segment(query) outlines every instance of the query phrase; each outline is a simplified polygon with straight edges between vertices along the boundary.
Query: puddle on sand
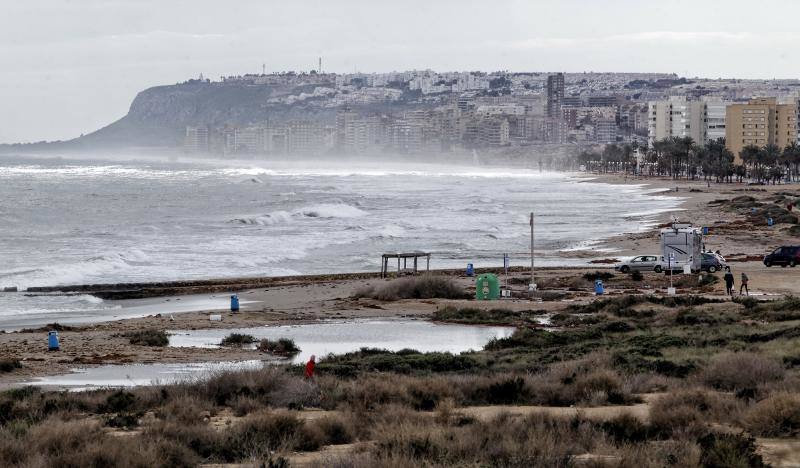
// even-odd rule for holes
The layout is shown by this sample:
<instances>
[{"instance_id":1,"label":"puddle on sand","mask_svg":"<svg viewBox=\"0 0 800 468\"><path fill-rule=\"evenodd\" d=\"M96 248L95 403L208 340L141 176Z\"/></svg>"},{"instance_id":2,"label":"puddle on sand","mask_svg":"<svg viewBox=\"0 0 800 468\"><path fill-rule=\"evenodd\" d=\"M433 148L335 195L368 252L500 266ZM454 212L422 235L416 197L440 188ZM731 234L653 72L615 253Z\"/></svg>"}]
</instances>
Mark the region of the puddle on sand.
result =
<instances>
[{"instance_id":1,"label":"puddle on sand","mask_svg":"<svg viewBox=\"0 0 800 468\"><path fill-rule=\"evenodd\" d=\"M331 353L340 354L358 350L363 347L386 349L392 351L398 351L402 349L412 349L422 352L431 352L435 351L457 353L472 350L480 350L490 339L510 336L515 330L511 327L455 325L413 320L359 320L355 321L334 321L312 324L256 327L233 329L171 330L170 346L181 347L200 347L211 348L218 347L221 340L230 333L240 333L252 335L256 339L268 338L274 340L280 338L291 338L302 351L291 360L296 363L306 362L312 354L321 358Z\"/></svg>"},{"instance_id":2,"label":"puddle on sand","mask_svg":"<svg viewBox=\"0 0 800 468\"><path fill-rule=\"evenodd\" d=\"M37 378L27 384L38 386L53 386L81 390L88 390L109 387L128 387L175 383L203 377L224 370L234 370L255 369L260 367L266 363L260 360L249 360L247 361L233 361L206 363L170 363L115 365L110 365L88 368L76 368L69 374Z\"/></svg>"},{"instance_id":3,"label":"puddle on sand","mask_svg":"<svg viewBox=\"0 0 800 468\"><path fill-rule=\"evenodd\" d=\"M313 353L319 359L331 353L340 354L366 347L391 350L412 349L422 352L445 352L458 353L470 350L480 350L490 339L510 336L515 331L513 327L478 326L439 324L424 321L408 320L360 320L356 321L332 321L312 324L247 328L171 331L170 346L217 348L222 338L233 332L250 334L257 338L292 338L302 351L291 360L296 363L305 362ZM75 369L69 374L37 378L27 383L31 385L64 387L75 390L86 390L105 387L120 387L164 384L203 378L216 371L257 368L269 363L286 363L285 359L269 359L228 362L176 364L169 363L114 365ZM254 356L267 357L254 351Z\"/></svg>"}]
</instances>

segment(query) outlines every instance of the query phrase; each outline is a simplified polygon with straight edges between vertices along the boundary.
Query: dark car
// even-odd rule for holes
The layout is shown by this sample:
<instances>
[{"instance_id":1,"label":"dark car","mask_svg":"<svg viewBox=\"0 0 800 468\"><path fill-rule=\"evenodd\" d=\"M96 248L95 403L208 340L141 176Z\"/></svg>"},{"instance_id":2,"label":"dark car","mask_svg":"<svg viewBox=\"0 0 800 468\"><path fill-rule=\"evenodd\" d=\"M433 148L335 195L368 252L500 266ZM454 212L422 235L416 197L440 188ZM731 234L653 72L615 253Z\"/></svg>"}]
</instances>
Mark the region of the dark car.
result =
<instances>
[{"instance_id":1,"label":"dark car","mask_svg":"<svg viewBox=\"0 0 800 468\"><path fill-rule=\"evenodd\" d=\"M794 267L800 263L800 246L783 246L778 248L771 253L765 256L763 262L765 266L769 267L773 265L777 265Z\"/></svg>"},{"instance_id":2,"label":"dark car","mask_svg":"<svg viewBox=\"0 0 800 468\"><path fill-rule=\"evenodd\" d=\"M723 269L727 266L726 262L720 255L712 253L701 253L701 270L706 271L710 273L714 273Z\"/></svg>"}]
</instances>

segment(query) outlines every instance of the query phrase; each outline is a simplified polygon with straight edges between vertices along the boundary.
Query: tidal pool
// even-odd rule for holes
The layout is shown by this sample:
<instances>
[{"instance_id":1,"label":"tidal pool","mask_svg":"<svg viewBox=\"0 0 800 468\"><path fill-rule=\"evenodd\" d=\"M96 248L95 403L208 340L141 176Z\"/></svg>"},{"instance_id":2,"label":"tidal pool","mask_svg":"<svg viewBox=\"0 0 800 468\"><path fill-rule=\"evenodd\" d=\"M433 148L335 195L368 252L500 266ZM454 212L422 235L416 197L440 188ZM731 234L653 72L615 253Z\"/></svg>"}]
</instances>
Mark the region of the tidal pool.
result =
<instances>
[{"instance_id":1,"label":"tidal pool","mask_svg":"<svg viewBox=\"0 0 800 468\"><path fill-rule=\"evenodd\" d=\"M320 358L330 354L341 354L357 350L363 347L386 349L392 351L398 351L402 349L412 349L422 352L444 352L459 353L470 350L480 350L490 339L510 336L514 332L514 327L452 325L415 320L357 320L353 321L329 321L311 324L224 329L180 330L170 331L170 346L211 348L218 347L221 340L226 336L232 333L250 334L257 339L268 338L273 340L281 338L291 338L302 351L292 358L292 362L297 363L306 362L312 354Z\"/></svg>"},{"instance_id":2,"label":"tidal pool","mask_svg":"<svg viewBox=\"0 0 800 468\"><path fill-rule=\"evenodd\" d=\"M471 350L480 350L490 339L508 337L513 333L514 327L480 326L441 324L416 320L357 320L353 321L329 321L311 324L225 329L171 330L170 347L218 347L221 340L230 333L246 333L258 338L291 338L302 351L290 359L269 358L254 351L254 360L231 362L175 364L170 363L115 365L74 369L72 373L35 379L28 384L54 386L75 389L90 389L102 387L118 387L162 384L203 378L221 370L250 369L265 365L290 362L299 363L307 361L311 355L316 355L319 360L330 354L341 354L357 350L363 347L378 348L394 351L412 349L422 352L450 352L455 354Z\"/></svg>"}]
</instances>

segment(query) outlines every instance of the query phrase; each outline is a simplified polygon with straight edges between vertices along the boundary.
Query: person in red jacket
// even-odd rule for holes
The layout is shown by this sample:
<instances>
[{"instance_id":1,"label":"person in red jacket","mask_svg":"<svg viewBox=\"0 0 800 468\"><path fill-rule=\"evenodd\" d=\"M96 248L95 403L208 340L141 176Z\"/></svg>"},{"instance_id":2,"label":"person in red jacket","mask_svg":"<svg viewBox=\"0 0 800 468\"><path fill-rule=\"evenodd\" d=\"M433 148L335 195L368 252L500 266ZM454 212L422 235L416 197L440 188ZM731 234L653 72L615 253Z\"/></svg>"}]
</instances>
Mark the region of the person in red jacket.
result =
<instances>
[{"instance_id":1,"label":"person in red jacket","mask_svg":"<svg viewBox=\"0 0 800 468\"><path fill-rule=\"evenodd\" d=\"M305 367L305 376L308 378L312 378L314 373L315 365L315 355L311 355L311 356Z\"/></svg>"}]
</instances>

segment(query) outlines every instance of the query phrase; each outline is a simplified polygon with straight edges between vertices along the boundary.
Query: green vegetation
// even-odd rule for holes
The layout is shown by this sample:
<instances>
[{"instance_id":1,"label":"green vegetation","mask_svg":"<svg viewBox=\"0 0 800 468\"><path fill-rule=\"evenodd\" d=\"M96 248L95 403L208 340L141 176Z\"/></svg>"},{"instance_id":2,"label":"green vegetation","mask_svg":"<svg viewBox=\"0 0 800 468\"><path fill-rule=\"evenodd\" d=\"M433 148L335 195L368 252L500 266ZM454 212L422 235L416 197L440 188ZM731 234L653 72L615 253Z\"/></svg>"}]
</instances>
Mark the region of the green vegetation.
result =
<instances>
[{"instance_id":1,"label":"green vegetation","mask_svg":"<svg viewBox=\"0 0 800 468\"><path fill-rule=\"evenodd\" d=\"M468 308L462 308L451 306L447 306L436 310L432 316L432 320L436 321L467 324L506 325L522 324L528 322L533 322L533 316L544 314L542 312L530 311L514 311L507 309L502 309L494 308L490 309Z\"/></svg>"},{"instance_id":2,"label":"green vegetation","mask_svg":"<svg viewBox=\"0 0 800 468\"><path fill-rule=\"evenodd\" d=\"M6 373L11 372L22 367L21 363L18 359L10 358L0 359L0 373Z\"/></svg>"},{"instance_id":3,"label":"green vegetation","mask_svg":"<svg viewBox=\"0 0 800 468\"><path fill-rule=\"evenodd\" d=\"M231 333L222 339L219 346L241 346L246 344L250 344L256 342L256 339L251 335L247 334L235 333Z\"/></svg>"},{"instance_id":4,"label":"green vegetation","mask_svg":"<svg viewBox=\"0 0 800 468\"><path fill-rule=\"evenodd\" d=\"M293 355L299 353L300 349L293 340L286 338L281 338L277 340L262 339L256 348L260 351L280 355Z\"/></svg>"},{"instance_id":5,"label":"green vegetation","mask_svg":"<svg viewBox=\"0 0 800 468\"><path fill-rule=\"evenodd\" d=\"M593 272L584 273L582 276L585 280L590 281L594 281L598 279L603 281L607 281L615 277L614 274L606 271L597 271Z\"/></svg>"},{"instance_id":6,"label":"green vegetation","mask_svg":"<svg viewBox=\"0 0 800 468\"><path fill-rule=\"evenodd\" d=\"M793 142L783 148L772 145L761 147L751 145L744 148L739 155L743 164L735 164L735 156L726 147L723 139L708 142L703 145L698 145L689 137L672 137L656 141L645 150L644 167L639 169L648 175L670 176L675 179L683 178L696 180L702 172L704 180L713 180L717 182L743 182L746 177L758 183L777 183L788 176L794 180L800 178L800 146ZM574 165L584 165L589 171L633 173L637 166L636 151L639 147L636 143L619 145L615 144L605 145L602 151L585 150L574 158Z\"/></svg>"},{"instance_id":7,"label":"green vegetation","mask_svg":"<svg viewBox=\"0 0 800 468\"><path fill-rule=\"evenodd\" d=\"M25 328L20 330L21 333L30 333L56 331L62 332L63 331L75 331L79 329L78 327L74 327L70 326L62 325L56 322L37 328Z\"/></svg>"},{"instance_id":8,"label":"green vegetation","mask_svg":"<svg viewBox=\"0 0 800 468\"><path fill-rule=\"evenodd\" d=\"M144 346L163 347L169 345L169 338L167 334L164 330L156 330L143 330L127 333L123 336L129 338L130 344Z\"/></svg>"}]
</instances>

